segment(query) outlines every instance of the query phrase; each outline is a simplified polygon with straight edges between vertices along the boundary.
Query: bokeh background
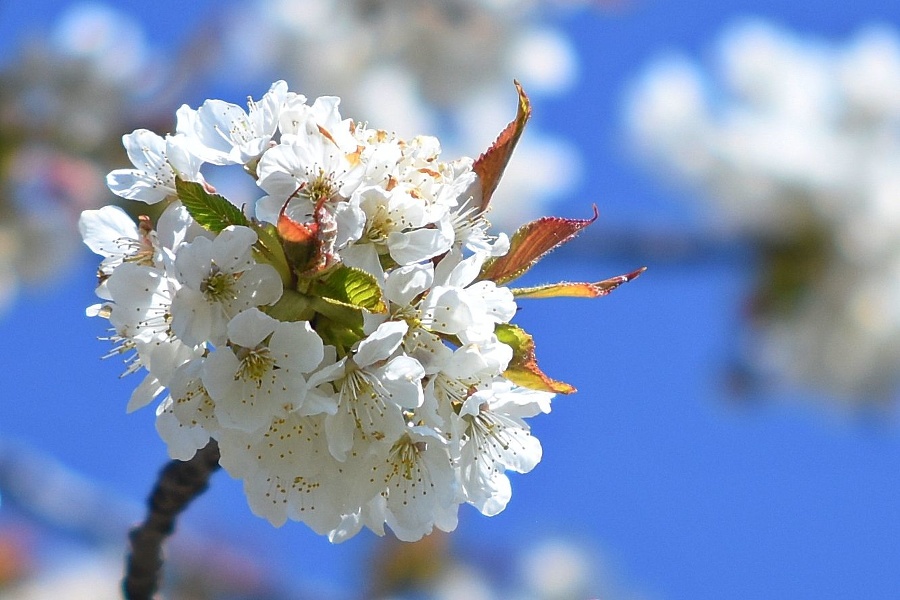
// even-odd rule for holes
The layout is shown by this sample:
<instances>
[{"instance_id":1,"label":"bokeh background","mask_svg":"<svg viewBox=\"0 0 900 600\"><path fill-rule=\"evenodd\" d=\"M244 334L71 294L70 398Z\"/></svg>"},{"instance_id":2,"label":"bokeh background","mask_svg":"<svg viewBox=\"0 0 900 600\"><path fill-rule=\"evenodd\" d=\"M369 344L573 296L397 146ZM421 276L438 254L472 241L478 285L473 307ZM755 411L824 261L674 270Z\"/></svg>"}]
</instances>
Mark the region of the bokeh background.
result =
<instances>
[{"instance_id":1,"label":"bokeh background","mask_svg":"<svg viewBox=\"0 0 900 600\"><path fill-rule=\"evenodd\" d=\"M507 231L542 213L584 219L597 204L600 220L526 276L529 282L601 279L647 265L647 274L603 299L524 301L516 321L534 335L544 371L579 388L576 395L556 398L552 414L531 421L545 456L533 473L513 477L514 498L505 512L489 520L463 506L459 530L410 546L364 535L336 547L295 522L277 530L248 511L239 483L220 472L184 517L169 548L165 598L711 599L896 598L900 596L900 431L897 412L900 357L900 6L885 2L588 0L280 0L98 3L34 0L0 3L0 434L0 598L116 598L127 528L142 517L142 503L166 457L150 408L127 416L124 407L137 380L123 378L120 358L105 359L104 323L83 316L92 299L97 258L80 245L75 225L80 210L115 201L102 182L106 171L127 166L120 136L139 127L171 132L176 107L214 97L241 104L281 78L308 97L339 93L344 114L405 134L439 134L447 156L479 154L515 113L514 76L531 95L535 113L495 200L494 224ZM255 194L239 178L213 182L237 203Z\"/></svg>"}]
</instances>

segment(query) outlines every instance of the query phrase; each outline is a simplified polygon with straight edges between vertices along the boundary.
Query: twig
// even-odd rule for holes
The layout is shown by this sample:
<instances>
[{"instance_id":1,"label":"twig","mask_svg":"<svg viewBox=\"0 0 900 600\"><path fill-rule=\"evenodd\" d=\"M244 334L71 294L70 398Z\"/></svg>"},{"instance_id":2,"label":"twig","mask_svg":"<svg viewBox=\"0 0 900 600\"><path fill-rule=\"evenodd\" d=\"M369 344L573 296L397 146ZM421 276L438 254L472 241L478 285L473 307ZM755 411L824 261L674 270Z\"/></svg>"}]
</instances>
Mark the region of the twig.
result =
<instances>
[{"instance_id":1,"label":"twig","mask_svg":"<svg viewBox=\"0 0 900 600\"><path fill-rule=\"evenodd\" d=\"M129 600L150 600L158 588L163 562L161 548L163 540L174 531L176 518L194 499L206 490L210 476L219 468L219 449L215 440L211 440L204 449L199 450L190 461L171 461L160 473L159 479L148 500L148 514L143 524L131 530L129 537L131 544L131 552L128 557L123 587L125 598Z\"/></svg>"}]
</instances>

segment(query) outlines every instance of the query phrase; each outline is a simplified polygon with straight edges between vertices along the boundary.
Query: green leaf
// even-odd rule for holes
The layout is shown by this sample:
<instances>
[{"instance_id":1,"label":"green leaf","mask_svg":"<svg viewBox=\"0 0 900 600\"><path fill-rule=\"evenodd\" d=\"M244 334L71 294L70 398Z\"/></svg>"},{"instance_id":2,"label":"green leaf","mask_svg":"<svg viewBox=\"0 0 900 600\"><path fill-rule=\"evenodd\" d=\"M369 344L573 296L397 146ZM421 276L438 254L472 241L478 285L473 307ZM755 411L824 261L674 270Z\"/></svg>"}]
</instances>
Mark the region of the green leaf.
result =
<instances>
[{"instance_id":1,"label":"green leaf","mask_svg":"<svg viewBox=\"0 0 900 600\"><path fill-rule=\"evenodd\" d=\"M647 267L643 267L632 272L593 283L581 282L577 283L571 282L563 282L532 287L510 289L516 298L536 298L571 297L594 298L607 295L617 287L634 279L645 271Z\"/></svg>"},{"instance_id":2,"label":"green leaf","mask_svg":"<svg viewBox=\"0 0 900 600\"><path fill-rule=\"evenodd\" d=\"M531 106L528 98L518 81L514 82L518 95L518 101L517 115L499 135L491 146L474 162L473 169L477 175L481 186L480 212L486 210L527 122L531 115Z\"/></svg>"},{"instance_id":3,"label":"green leaf","mask_svg":"<svg viewBox=\"0 0 900 600\"><path fill-rule=\"evenodd\" d=\"M359 309L352 312L355 318L349 322L345 317L331 318L323 313L316 314L314 325L316 331L328 345L334 346L337 350L339 357L347 354L354 344L364 338L362 313ZM344 308L344 310L350 310L343 307L331 307L335 308Z\"/></svg>"},{"instance_id":4,"label":"green leaf","mask_svg":"<svg viewBox=\"0 0 900 600\"><path fill-rule=\"evenodd\" d=\"M544 217L520 227L510 240L510 248L507 254L487 261L482 268L479 279L484 280L491 280L500 285L504 284L519 277L526 272L550 251L574 238L579 232L597 219L599 213L594 205L594 216L590 219L568 219L556 217Z\"/></svg>"},{"instance_id":5,"label":"green leaf","mask_svg":"<svg viewBox=\"0 0 900 600\"><path fill-rule=\"evenodd\" d=\"M273 305L266 308L266 313L270 316L280 321L288 322L310 320L315 316L314 303L315 299L290 289L285 289L280 300Z\"/></svg>"},{"instance_id":6,"label":"green leaf","mask_svg":"<svg viewBox=\"0 0 900 600\"><path fill-rule=\"evenodd\" d=\"M532 337L522 329L513 325L505 324L500 324L494 329L499 341L511 347L513 351L513 357L503 375L517 385L533 390L567 394L575 392L575 388L569 384L552 379L542 372L537 364L534 352L534 342Z\"/></svg>"},{"instance_id":7,"label":"green leaf","mask_svg":"<svg viewBox=\"0 0 900 600\"><path fill-rule=\"evenodd\" d=\"M276 304L265 308L267 314L281 321L288 322L309 320L326 343L339 348L341 352L348 350L354 343L365 337L363 326L362 309L357 307L320 297L307 295L287 288L281 298Z\"/></svg>"},{"instance_id":8,"label":"green leaf","mask_svg":"<svg viewBox=\"0 0 900 600\"><path fill-rule=\"evenodd\" d=\"M340 265L328 273L327 277L319 281L315 288L315 293L325 300L355 308L361 308L373 313L383 313L388 309L382 297L382 291L375 277L365 271L344 265Z\"/></svg>"},{"instance_id":9,"label":"green leaf","mask_svg":"<svg viewBox=\"0 0 900 600\"><path fill-rule=\"evenodd\" d=\"M200 225L211 232L218 233L231 225L249 225L248 219L240 210L221 195L208 193L202 184L176 179L176 188L178 196L189 213Z\"/></svg>"}]
</instances>

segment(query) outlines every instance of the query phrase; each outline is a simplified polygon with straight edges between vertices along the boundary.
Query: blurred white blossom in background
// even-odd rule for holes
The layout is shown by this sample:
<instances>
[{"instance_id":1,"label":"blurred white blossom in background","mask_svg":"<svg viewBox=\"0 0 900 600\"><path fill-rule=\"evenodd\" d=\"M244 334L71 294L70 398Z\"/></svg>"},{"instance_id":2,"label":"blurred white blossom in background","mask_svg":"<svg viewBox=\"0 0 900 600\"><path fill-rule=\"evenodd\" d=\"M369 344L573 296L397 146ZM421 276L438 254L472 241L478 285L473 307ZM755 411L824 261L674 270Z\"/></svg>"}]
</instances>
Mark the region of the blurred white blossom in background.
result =
<instances>
[{"instance_id":1,"label":"blurred white blossom in background","mask_svg":"<svg viewBox=\"0 0 900 600\"><path fill-rule=\"evenodd\" d=\"M752 361L761 372L775 374L830 391L852 403L890 400L895 387L900 359L900 37L887 26L870 26L842 44L804 38L761 20L739 22L721 35L710 67L675 53L650 64L631 89L625 106L628 133L648 164L699 194L730 233L747 238L761 253L761 276L752 311L763 341Z\"/></svg>"},{"instance_id":2,"label":"blurred white blossom in background","mask_svg":"<svg viewBox=\"0 0 900 600\"><path fill-rule=\"evenodd\" d=\"M501 542L483 541L475 547L457 549L451 554L446 536L435 535L413 544L384 543L378 546L378 553L372 562L374 567L370 579L376 586L365 596L381 600L399 600L429 598L436 600L571 600L591 598L606 600L646 600L655 597L628 584L615 561L588 545L567 537L538 538L513 548L504 547Z\"/></svg>"},{"instance_id":3,"label":"blurred white blossom in background","mask_svg":"<svg viewBox=\"0 0 900 600\"><path fill-rule=\"evenodd\" d=\"M121 557L116 554L81 556L77 559L71 559L43 570L41 576L27 579L10 586L3 590L3 597L12 600L40 600L50 598L67 598L71 600L115 600L122 597L118 581L121 571Z\"/></svg>"},{"instance_id":4,"label":"blurred white blossom in background","mask_svg":"<svg viewBox=\"0 0 900 600\"><path fill-rule=\"evenodd\" d=\"M155 69L141 30L136 21L117 11L92 4L82 4L67 10L45 36L25 38L14 58L0 65L0 311L8 307L22 283L33 285L55 280L66 268L80 247L76 223L81 210L107 203L111 197L102 182L109 158L119 158L118 139L141 99L151 92Z\"/></svg>"},{"instance_id":5,"label":"blurred white blossom in background","mask_svg":"<svg viewBox=\"0 0 900 600\"><path fill-rule=\"evenodd\" d=\"M256 80L283 78L312 97L323 93L343 97L342 112L359 116L403 137L421 133L439 136L447 155L476 155L493 141L494 132L508 120L509 88L513 79L519 79L533 99L566 93L578 77L579 59L568 37L547 18L578 9L573 2L521 0L448 0L437 3L426 0L256 0L237 6L226 19L220 62L223 76L233 80L241 75ZM565 140L543 133L532 123L508 169L489 218L496 225L508 230L548 212L548 203L564 196L576 187L582 166L577 149Z\"/></svg>"},{"instance_id":6,"label":"blurred white blossom in background","mask_svg":"<svg viewBox=\"0 0 900 600\"><path fill-rule=\"evenodd\" d=\"M184 99L184 88L201 89L210 85L247 89L246 84L265 85L280 77L314 95L333 94L348 98L342 109L404 135L423 132L442 137L447 155L474 155L489 145L495 132L507 122L510 84L517 77L535 99L566 93L578 77L579 60L569 39L552 19L590 8L588 2L556 0L452 0L440 3L391 0L254 0L217 11L183 46L167 56L152 44L136 19L110 5L94 2L72 3L48 29L23 36L16 53L0 64L0 309L9 304L22 281L52 281L62 272L77 243L74 221L81 210L111 201L99 177L121 158L118 135L137 126L166 129L175 98ZM578 151L566 141L542 132L532 123L506 173L490 218L495 225L508 230L548 212L548 203L566 196L578 183L582 165ZM237 172L223 175L214 183L236 201L252 202L252 183ZM28 240L54 240L54 251L32 252ZM39 179L45 173L65 173L51 184ZM47 202L61 208L48 214Z\"/></svg>"}]
</instances>

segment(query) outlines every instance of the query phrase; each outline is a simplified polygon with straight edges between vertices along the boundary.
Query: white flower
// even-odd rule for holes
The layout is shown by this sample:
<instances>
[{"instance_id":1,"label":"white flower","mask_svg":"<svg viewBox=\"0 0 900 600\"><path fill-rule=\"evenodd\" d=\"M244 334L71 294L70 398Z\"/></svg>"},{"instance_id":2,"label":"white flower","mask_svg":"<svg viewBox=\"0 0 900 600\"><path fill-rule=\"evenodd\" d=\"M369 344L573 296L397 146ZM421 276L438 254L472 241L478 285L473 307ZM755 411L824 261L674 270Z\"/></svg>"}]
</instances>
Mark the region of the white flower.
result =
<instances>
[{"instance_id":1,"label":"white flower","mask_svg":"<svg viewBox=\"0 0 900 600\"><path fill-rule=\"evenodd\" d=\"M372 478L385 487L381 494L385 498L383 519L399 540L406 541L415 541L432 531L435 526L444 531L452 531L457 525L458 495L455 470L446 449L446 442L438 432L426 427L417 426L409 428L404 436L391 447L386 459L381 461L373 470Z\"/></svg>"},{"instance_id":2,"label":"white flower","mask_svg":"<svg viewBox=\"0 0 900 600\"><path fill-rule=\"evenodd\" d=\"M110 205L97 210L84 210L79 219L79 230L86 245L94 252L104 257L98 270L99 282L95 291L99 298L110 300L107 284L108 279L119 265L126 260L141 263L152 263L154 249L150 231L140 232L132 219L121 208Z\"/></svg>"},{"instance_id":3,"label":"white flower","mask_svg":"<svg viewBox=\"0 0 900 600\"><path fill-rule=\"evenodd\" d=\"M168 135L164 138L146 129L139 129L123 137L123 144L135 169L120 169L112 171L107 177L107 185L115 195L153 205L167 198L176 198L175 180L176 176L189 181L203 181L200 173L201 161L189 154L186 149L186 137L179 135Z\"/></svg>"},{"instance_id":4,"label":"white flower","mask_svg":"<svg viewBox=\"0 0 900 600\"><path fill-rule=\"evenodd\" d=\"M180 365L202 353L202 347L188 345L173 337L169 324L172 294L177 284L158 268L125 261L117 267L107 279L105 291L111 302L101 307L97 314L108 318L115 332L110 338L115 345L109 356L134 352L127 360L126 375L145 368L147 375L133 393L126 409L130 412L148 404L160 394Z\"/></svg>"},{"instance_id":5,"label":"white flower","mask_svg":"<svg viewBox=\"0 0 900 600\"><path fill-rule=\"evenodd\" d=\"M340 464L329 453L323 430L322 416L302 416L293 412L275 418L262 433L249 434L231 430L224 432L219 438L222 465L230 475L244 479L244 489L253 513L266 518L276 526L282 525L288 518L304 522L320 534L325 534L339 525L347 496L346 489L353 482L342 477Z\"/></svg>"},{"instance_id":6,"label":"white flower","mask_svg":"<svg viewBox=\"0 0 900 600\"><path fill-rule=\"evenodd\" d=\"M159 339L148 341L137 339L133 342L141 366L146 369L147 374L140 385L136 387L126 408L126 412L132 412L149 404L168 386L180 366L201 356L203 351L203 347L191 347L178 340L168 339Z\"/></svg>"},{"instance_id":7,"label":"white flower","mask_svg":"<svg viewBox=\"0 0 900 600\"><path fill-rule=\"evenodd\" d=\"M458 249L465 248L474 253L481 253L490 256L503 256L509 251L510 243L507 234L501 232L495 236L487 234L492 224L487 220L486 213L482 211L471 202L466 201L451 212L450 219L454 232L454 246Z\"/></svg>"},{"instance_id":8,"label":"white flower","mask_svg":"<svg viewBox=\"0 0 900 600\"><path fill-rule=\"evenodd\" d=\"M84 210L79 219L79 230L85 243L93 252L104 257L101 268L107 275L126 258L138 254L144 247L137 227L131 217L123 210L117 206L109 205L96 210Z\"/></svg>"},{"instance_id":9,"label":"white flower","mask_svg":"<svg viewBox=\"0 0 900 600\"><path fill-rule=\"evenodd\" d=\"M269 426L273 418L299 408L306 397L307 383L304 374L311 372L321 363L324 356L323 342L306 321L296 322L280 322L254 308L250 308L234 317L227 325L228 344L219 346L207 357L201 376L203 384L215 402L215 414L221 426L250 433L256 432Z\"/></svg>"},{"instance_id":10,"label":"white flower","mask_svg":"<svg viewBox=\"0 0 900 600\"><path fill-rule=\"evenodd\" d=\"M190 141L189 148L192 153L205 162L217 165L239 164L244 165L259 157L267 147L278 126L281 110L287 95L287 85L283 80L274 83L259 102L248 100L249 114L239 106L219 100L207 100L195 111L184 105L178 111L177 131L185 135Z\"/></svg>"},{"instance_id":11,"label":"white flower","mask_svg":"<svg viewBox=\"0 0 900 600\"><path fill-rule=\"evenodd\" d=\"M406 422L401 411L418 407L424 399L420 381L425 371L416 359L403 355L393 356L402 342L408 327L405 322L387 321L360 343L353 355L343 358L331 367L321 370L310 378L310 384L316 385L331 381L338 393L339 398L336 414L327 416L325 421L330 450L336 459L345 460L355 441L392 443L405 431Z\"/></svg>"},{"instance_id":12,"label":"white flower","mask_svg":"<svg viewBox=\"0 0 900 600\"><path fill-rule=\"evenodd\" d=\"M167 277L163 271L154 267L126 262L117 267L107 281L107 290L113 303L108 317L117 334L125 339L137 339L148 342L168 339L170 335L168 316L170 312L173 292L176 282Z\"/></svg>"},{"instance_id":13,"label":"white flower","mask_svg":"<svg viewBox=\"0 0 900 600\"><path fill-rule=\"evenodd\" d=\"M358 190L355 198L366 217L364 230L357 245L370 244L378 254L388 253L398 265L407 265L424 261L447 252L453 242L453 231L448 220L432 221L427 206L422 200L405 193L387 191L379 187L372 186Z\"/></svg>"},{"instance_id":14,"label":"white flower","mask_svg":"<svg viewBox=\"0 0 900 600\"><path fill-rule=\"evenodd\" d=\"M510 497L511 491L505 470L523 473L530 471L540 461L542 453L540 442L530 434L530 428L521 418L539 412L549 412L549 404L552 394L515 387L505 380L499 380L491 388L475 392L465 400L458 416L454 418L454 428L462 444L460 459L460 478L467 500L488 517L503 511Z\"/></svg>"},{"instance_id":15,"label":"white flower","mask_svg":"<svg viewBox=\"0 0 900 600\"><path fill-rule=\"evenodd\" d=\"M404 351L419 360L429 374L439 372L450 358L452 352L442 341L439 334L457 335L464 344L478 343L481 352L488 348L497 348L501 355L490 361L501 371L509 360L508 347L498 343L494 333L495 324L508 322L517 310L514 297L508 288L500 287L489 281L470 283L476 278L485 255L474 255L468 259L460 261L460 256L455 250L441 260L436 271L431 263L411 265L394 269L385 278L384 291L392 318L406 320L410 327L403 341ZM433 285L439 277L443 285Z\"/></svg>"},{"instance_id":16,"label":"white flower","mask_svg":"<svg viewBox=\"0 0 900 600\"><path fill-rule=\"evenodd\" d=\"M490 338L497 323L508 323L517 310L514 296L508 288L500 286L489 280L475 281L486 257L482 254L475 254L468 258L460 260L461 256L456 250L444 257L435 268L435 284L420 306L422 327L432 331L459 336L463 343L482 341Z\"/></svg>"},{"instance_id":17,"label":"white flower","mask_svg":"<svg viewBox=\"0 0 900 600\"><path fill-rule=\"evenodd\" d=\"M94 252L104 257L99 269L100 283L96 291L99 297L110 300L107 284L108 279L123 262L127 261L131 263L156 268L165 273L170 272L175 252L182 244L200 236L208 236L209 232L195 223L180 202L173 202L167 206L160 217L155 231L147 217L141 217L140 227L119 207L110 205L94 210L84 210L79 220L79 229L85 244Z\"/></svg>"},{"instance_id":18,"label":"white flower","mask_svg":"<svg viewBox=\"0 0 900 600\"><path fill-rule=\"evenodd\" d=\"M363 141L362 159L367 169L366 183L382 187L391 193L409 196L420 204L424 223L437 223L448 216L449 211L461 204L461 197L475 182L472 159L462 159L448 163L440 161L441 146L437 139L429 136L421 136L405 141L378 130L359 130L356 137Z\"/></svg>"},{"instance_id":19,"label":"white flower","mask_svg":"<svg viewBox=\"0 0 900 600\"><path fill-rule=\"evenodd\" d=\"M280 276L272 265L254 263L251 246L258 240L255 232L245 226L229 226L213 240L200 236L179 250L175 260L176 277L181 285L172 302L172 331L187 343L196 344L209 340L215 345L224 341L226 323L244 309L273 303L281 297L282 287Z\"/></svg>"},{"instance_id":20,"label":"white flower","mask_svg":"<svg viewBox=\"0 0 900 600\"><path fill-rule=\"evenodd\" d=\"M203 385L201 380L204 358L199 358L182 364L173 376L169 386L169 395L157 408L156 429L167 445L169 457L179 460L189 460L201 448L207 444L211 435L218 435L220 428L215 413L215 404Z\"/></svg>"},{"instance_id":21,"label":"white flower","mask_svg":"<svg viewBox=\"0 0 900 600\"><path fill-rule=\"evenodd\" d=\"M118 207L110 206L82 213L79 225L85 243L104 258L100 270L101 282L95 293L109 302L90 308L88 315L108 318L115 332L108 338L115 344L108 356L132 353L126 359L126 375L143 369L147 372L142 381L135 389L127 406L128 413L147 405L161 394L181 366L199 357L204 351L205 341L189 345L175 337L170 327L172 298L181 285L169 275L175 250L188 239L209 234L205 230L201 233L180 202L174 202L160 215L158 231L152 229L148 218L142 216L140 228Z\"/></svg>"},{"instance_id":22,"label":"white flower","mask_svg":"<svg viewBox=\"0 0 900 600\"><path fill-rule=\"evenodd\" d=\"M474 392L487 388L506 369L513 355L511 348L497 340L496 336L491 336L487 341L477 344L468 344L442 355L442 359L435 367L436 372L430 377L426 386L423 406L415 413L427 424L447 430L451 422L451 415L455 416L457 410ZM449 449L454 458L458 456L460 439L455 437Z\"/></svg>"},{"instance_id":23,"label":"white flower","mask_svg":"<svg viewBox=\"0 0 900 600\"><path fill-rule=\"evenodd\" d=\"M146 216L136 226L122 210L111 207L83 214L80 225L85 244L103 257L97 294L106 301L87 312L108 318L114 330L112 354L131 353L126 372L145 371L126 408L131 412L160 398L155 424L173 459L187 460L212 439L218 443L223 469L242 482L252 511L276 525L295 519L338 542L366 528L382 536L387 525L400 540L416 540L437 528L448 532L456 527L458 506L467 501L487 515L501 511L511 492L505 470L528 471L541 455L522 418L549 407L549 399L524 397L502 374L512 360L513 349L499 341L495 328L511 319L517 307L511 290L478 278L486 258L507 252L508 238L487 235L488 223L476 207L477 185L472 159L440 162L440 142L424 135L409 140L341 118L337 97L320 97L311 104L279 82L247 110L218 100L178 111L178 134L165 139L140 129L124 140L136 169L112 172L109 185L123 196L168 203L155 231ZM176 197L175 178L202 180L199 170L202 160L218 165L241 164L267 195L256 203L254 223L234 226L233 211L216 195L192 196L185 206Z\"/></svg>"},{"instance_id":24,"label":"white flower","mask_svg":"<svg viewBox=\"0 0 900 600\"><path fill-rule=\"evenodd\" d=\"M361 183L364 171L356 154L356 147L342 149L329 133L317 130L309 134L283 135L282 143L268 150L262 157L257 168L259 185L268 195L257 203L256 212L258 219L275 223L282 208L287 203L286 213L300 222L303 216L312 215L315 208L320 202L347 200Z\"/></svg>"},{"instance_id":25,"label":"white flower","mask_svg":"<svg viewBox=\"0 0 900 600\"><path fill-rule=\"evenodd\" d=\"M196 222L179 200L168 205L158 219L155 230L155 238L156 245L155 264L170 273L174 271L174 258L181 246L199 237L205 237L211 239L216 236Z\"/></svg>"},{"instance_id":26,"label":"white flower","mask_svg":"<svg viewBox=\"0 0 900 600\"><path fill-rule=\"evenodd\" d=\"M338 147L350 153L356 149L356 141L352 134L354 127L352 119L342 119L339 109L341 99L334 96L325 96L317 98L312 105L307 105L305 96L298 94L290 94L281 115L279 126L282 136L305 136L324 135L328 138Z\"/></svg>"}]
</instances>

